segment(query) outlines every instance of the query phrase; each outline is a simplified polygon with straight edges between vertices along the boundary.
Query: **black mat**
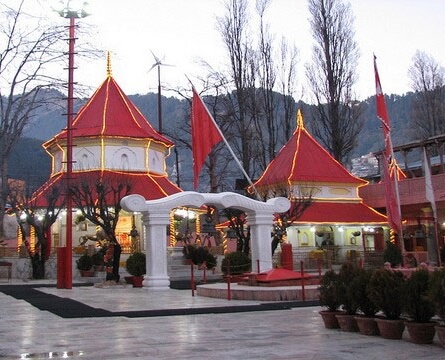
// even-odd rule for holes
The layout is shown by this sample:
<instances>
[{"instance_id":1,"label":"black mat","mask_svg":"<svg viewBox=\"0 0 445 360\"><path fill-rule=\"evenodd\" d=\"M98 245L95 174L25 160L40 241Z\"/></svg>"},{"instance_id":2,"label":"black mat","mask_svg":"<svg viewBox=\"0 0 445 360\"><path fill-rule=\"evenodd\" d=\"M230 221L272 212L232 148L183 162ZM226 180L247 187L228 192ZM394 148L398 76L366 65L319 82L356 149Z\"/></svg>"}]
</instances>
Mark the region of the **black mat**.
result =
<instances>
[{"instance_id":1,"label":"black mat","mask_svg":"<svg viewBox=\"0 0 445 360\"><path fill-rule=\"evenodd\" d=\"M0 291L17 299L26 301L40 310L50 312L62 318L108 317L114 317L118 316L132 318L145 317L173 316L199 314L226 313L232 313L273 310L284 310L296 307L317 306L319 301L304 301L264 303L256 305L247 305L197 308L168 309L162 310L148 310L132 311L112 312L99 308L95 308L74 300L45 293L37 289L40 287L51 287L47 285L1 285ZM92 286L90 283L81 286Z\"/></svg>"}]
</instances>

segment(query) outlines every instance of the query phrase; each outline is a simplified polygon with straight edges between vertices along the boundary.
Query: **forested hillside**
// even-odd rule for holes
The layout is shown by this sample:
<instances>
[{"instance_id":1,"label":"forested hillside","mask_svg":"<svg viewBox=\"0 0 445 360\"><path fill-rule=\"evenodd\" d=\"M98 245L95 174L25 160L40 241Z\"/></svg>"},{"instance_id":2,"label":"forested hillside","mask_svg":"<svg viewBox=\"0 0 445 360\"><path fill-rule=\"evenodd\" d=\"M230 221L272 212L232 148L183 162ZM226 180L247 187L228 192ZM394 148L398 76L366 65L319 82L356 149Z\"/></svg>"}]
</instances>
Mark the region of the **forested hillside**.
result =
<instances>
[{"instance_id":1,"label":"forested hillside","mask_svg":"<svg viewBox=\"0 0 445 360\"><path fill-rule=\"evenodd\" d=\"M16 147L9 163L9 177L23 179L30 182L30 187L33 187L47 179L50 173L50 158L42 149L41 144L48 140L63 129L66 125L66 118L63 114L64 101L43 109L34 115L31 122L24 133L24 137ZM399 145L415 139L415 135L410 126L410 117L413 94L409 93L403 96L391 95L386 98L388 110L392 125L393 145ZM357 145L352 157L356 157L382 149L383 141L380 123L376 116L375 97L370 97L362 102L364 126ZM188 126L189 116L189 102L172 97L162 97L162 116L163 132L167 137L175 128ZM157 93L150 93L145 95L130 95L129 97L146 117L154 128L158 130ZM181 186L186 190L190 190L192 178L191 154L190 149L186 148L185 143L190 143L190 139L182 139L184 144L177 144L181 172ZM311 106L300 103L308 130L310 131ZM170 175L174 166L175 158L173 152L168 159ZM76 101L76 108L79 109L86 101L85 99ZM282 139L283 145L288 139ZM171 176L172 180L175 181L175 177Z\"/></svg>"}]
</instances>

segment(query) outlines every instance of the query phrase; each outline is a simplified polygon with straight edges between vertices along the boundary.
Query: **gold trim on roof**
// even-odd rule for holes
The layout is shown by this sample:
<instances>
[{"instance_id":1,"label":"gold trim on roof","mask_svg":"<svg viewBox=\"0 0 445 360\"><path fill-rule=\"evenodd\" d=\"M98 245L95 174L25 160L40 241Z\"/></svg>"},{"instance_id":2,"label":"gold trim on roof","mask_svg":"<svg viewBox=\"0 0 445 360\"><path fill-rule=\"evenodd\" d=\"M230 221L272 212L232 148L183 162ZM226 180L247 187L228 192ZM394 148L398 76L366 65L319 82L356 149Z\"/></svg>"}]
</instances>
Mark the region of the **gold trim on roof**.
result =
<instances>
[{"instance_id":1,"label":"gold trim on roof","mask_svg":"<svg viewBox=\"0 0 445 360\"><path fill-rule=\"evenodd\" d=\"M302 129L304 129L304 123L302 114L300 109L298 109L296 117L297 123L297 128Z\"/></svg>"},{"instance_id":2,"label":"gold trim on roof","mask_svg":"<svg viewBox=\"0 0 445 360\"><path fill-rule=\"evenodd\" d=\"M111 59L111 55L109 50L107 53L107 77L111 77L112 76Z\"/></svg>"}]
</instances>

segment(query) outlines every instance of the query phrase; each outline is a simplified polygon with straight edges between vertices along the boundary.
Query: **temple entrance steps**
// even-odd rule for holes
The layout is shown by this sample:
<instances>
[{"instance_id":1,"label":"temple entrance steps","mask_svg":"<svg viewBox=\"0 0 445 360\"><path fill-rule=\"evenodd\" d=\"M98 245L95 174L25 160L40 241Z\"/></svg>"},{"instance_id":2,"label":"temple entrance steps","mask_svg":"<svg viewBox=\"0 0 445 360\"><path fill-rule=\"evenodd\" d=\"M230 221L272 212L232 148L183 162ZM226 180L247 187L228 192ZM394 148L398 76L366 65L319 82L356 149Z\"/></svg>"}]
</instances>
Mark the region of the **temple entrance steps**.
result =
<instances>
[{"instance_id":1,"label":"temple entrance steps","mask_svg":"<svg viewBox=\"0 0 445 360\"><path fill-rule=\"evenodd\" d=\"M182 248L173 248L174 250L169 251L169 255L167 258L167 272L171 280L190 280L192 271L191 268L191 264L187 262L182 253ZM217 256L218 262L214 269L208 270L205 271L205 278L212 281L219 280L223 280L222 276L221 267L222 256ZM196 283L202 281L204 277L204 269L199 269L196 265L192 267Z\"/></svg>"}]
</instances>

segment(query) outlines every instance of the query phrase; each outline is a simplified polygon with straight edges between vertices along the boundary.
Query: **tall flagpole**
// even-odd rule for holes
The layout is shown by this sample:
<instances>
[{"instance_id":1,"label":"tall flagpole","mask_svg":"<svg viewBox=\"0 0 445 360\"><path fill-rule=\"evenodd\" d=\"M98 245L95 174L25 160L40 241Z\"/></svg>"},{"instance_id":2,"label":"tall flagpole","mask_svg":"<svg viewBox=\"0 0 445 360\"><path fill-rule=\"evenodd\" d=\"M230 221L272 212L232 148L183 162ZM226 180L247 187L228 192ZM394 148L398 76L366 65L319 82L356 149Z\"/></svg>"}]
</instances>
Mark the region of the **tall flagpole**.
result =
<instances>
[{"instance_id":1,"label":"tall flagpole","mask_svg":"<svg viewBox=\"0 0 445 360\"><path fill-rule=\"evenodd\" d=\"M383 129L385 148L383 152L385 161L384 168L386 180L385 178L385 187L387 202L387 211L389 214L390 227L398 233L400 250L404 252L404 244L401 211L399 190L398 185L398 169L394 154L392 143L389 119L386 106L376 62L376 57L374 54L374 65L376 88L376 104L377 116L381 121L383 125ZM396 207L391 200L394 196L395 194ZM394 180L394 184L391 184L391 180ZM393 175L390 171L394 171ZM398 217L395 219L395 214Z\"/></svg>"},{"instance_id":2,"label":"tall flagpole","mask_svg":"<svg viewBox=\"0 0 445 360\"><path fill-rule=\"evenodd\" d=\"M205 104L203 102L206 112L213 123L213 124L221 136L230 153L250 185L254 191L257 200L261 200L261 198L254 185L252 181L244 169L238 158L237 158L230 145L223 134L221 130L214 119L212 115ZM196 90L193 84L187 76L186 76L192 86L192 90L197 94Z\"/></svg>"},{"instance_id":3,"label":"tall flagpole","mask_svg":"<svg viewBox=\"0 0 445 360\"><path fill-rule=\"evenodd\" d=\"M426 146L423 147L424 163L424 167L425 189L425 194L427 199L430 203L432 209L433 215L434 232L436 251L436 256L438 256L438 266L441 266L440 248L438 239L439 229L437 218L437 209L432 181L430 165L427 154Z\"/></svg>"},{"instance_id":4,"label":"tall flagpole","mask_svg":"<svg viewBox=\"0 0 445 360\"><path fill-rule=\"evenodd\" d=\"M391 151L391 155L392 170L395 172L393 178L394 176L394 188L396 197L397 207L398 217L400 220L400 237L399 242L400 240L400 248L403 253L405 250L403 232L402 218L401 209L400 199L399 184L398 185L399 178L398 167L396 162L393 148L392 141L390 133L388 134L389 138L389 143Z\"/></svg>"}]
</instances>

